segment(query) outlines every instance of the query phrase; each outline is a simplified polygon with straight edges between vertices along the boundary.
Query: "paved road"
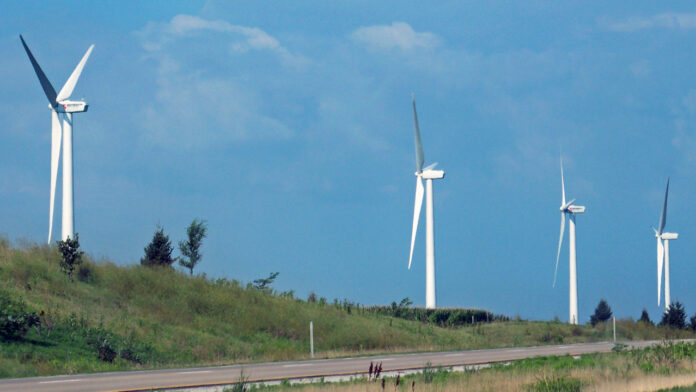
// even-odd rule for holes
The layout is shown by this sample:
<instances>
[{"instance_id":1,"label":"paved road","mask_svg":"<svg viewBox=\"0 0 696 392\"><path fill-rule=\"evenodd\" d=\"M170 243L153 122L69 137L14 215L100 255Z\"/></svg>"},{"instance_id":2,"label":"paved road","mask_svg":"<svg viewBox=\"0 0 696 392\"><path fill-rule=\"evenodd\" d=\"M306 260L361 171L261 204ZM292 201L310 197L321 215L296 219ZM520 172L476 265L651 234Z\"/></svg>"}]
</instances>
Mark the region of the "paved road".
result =
<instances>
[{"instance_id":1,"label":"paved road","mask_svg":"<svg viewBox=\"0 0 696 392\"><path fill-rule=\"evenodd\" d=\"M390 371L422 368L429 362L434 366L447 366L470 365L514 360L538 356L561 355L576 355L599 352L609 352L614 346L612 342L526 347L464 351L386 355L365 357L264 363L215 367L144 371L102 373L0 380L0 392L85 391L145 391L175 387L229 384L239 380L241 370L250 381L269 381L290 378L302 378L366 373L371 362L382 362L384 371ZM645 347L660 342L656 341L634 341L624 343L635 348Z\"/></svg>"}]
</instances>

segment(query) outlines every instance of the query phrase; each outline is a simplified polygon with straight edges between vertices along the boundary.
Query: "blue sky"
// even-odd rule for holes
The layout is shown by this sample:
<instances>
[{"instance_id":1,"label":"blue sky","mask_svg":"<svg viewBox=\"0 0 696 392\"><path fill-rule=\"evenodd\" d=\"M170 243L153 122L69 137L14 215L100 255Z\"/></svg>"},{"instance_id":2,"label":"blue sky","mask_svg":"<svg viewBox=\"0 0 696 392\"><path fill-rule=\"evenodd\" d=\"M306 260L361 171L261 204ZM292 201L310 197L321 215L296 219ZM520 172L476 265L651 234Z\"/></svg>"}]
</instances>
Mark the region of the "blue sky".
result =
<instances>
[{"instance_id":1,"label":"blue sky","mask_svg":"<svg viewBox=\"0 0 696 392\"><path fill-rule=\"evenodd\" d=\"M688 196L696 191L696 9L689 3L632 2L629 6L581 2L562 4L547 2L355 2L75 2L60 3L12 2L4 5L0 23L0 117L0 230L13 240L45 241L48 223L50 118L45 99L17 36L21 33L58 90L90 44L96 46L72 97L87 99L90 112L75 115L74 151L76 229L87 252L125 264L137 263L158 224L177 242L193 218L208 220L209 232L199 273L248 281L280 271L275 288L366 303L383 304L406 297L424 305L424 218L417 238L413 269L407 269L415 180L410 94L416 94L427 163L437 161L448 177L435 183L435 209L438 305L476 307L532 319L568 318L567 241L564 246L557 288L551 288L559 226L560 185L559 154L565 156L567 193L588 209L578 220L579 314L586 321L600 298L606 298L619 317L638 317L644 307L657 319L655 241L650 225L657 225L666 177L672 177L667 229L681 234L671 245L672 297L685 303L688 313L696 312L696 293L690 287L696 273L693 219L696 207Z\"/></svg>"}]
</instances>

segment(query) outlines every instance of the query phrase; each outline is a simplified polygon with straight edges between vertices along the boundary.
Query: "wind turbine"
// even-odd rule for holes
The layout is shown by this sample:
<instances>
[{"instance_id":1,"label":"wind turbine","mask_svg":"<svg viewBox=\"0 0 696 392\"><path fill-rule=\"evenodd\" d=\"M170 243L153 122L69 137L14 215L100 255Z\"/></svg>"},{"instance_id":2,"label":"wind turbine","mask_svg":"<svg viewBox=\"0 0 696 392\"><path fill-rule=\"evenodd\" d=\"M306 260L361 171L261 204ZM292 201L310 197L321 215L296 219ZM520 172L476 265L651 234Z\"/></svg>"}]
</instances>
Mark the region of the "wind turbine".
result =
<instances>
[{"instance_id":1,"label":"wind turbine","mask_svg":"<svg viewBox=\"0 0 696 392\"><path fill-rule=\"evenodd\" d=\"M63 176L62 183L63 187L62 206L62 239L74 238L73 191L73 177L72 136L73 122L72 113L87 112L88 104L83 101L73 101L69 100L87 60L95 45L90 46L60 91L56 94L55 90L32 54L22 36L20 34L20 39L49 102L49 109L51 110L52 126L51 161L51 178L49 224L48 244L51 241L55 192L62 137L63 163Z\"/></svg>"},{"instance_id":2,"label":"wind turbine","mask_svg":"<svg viewBox=\"0 0 696 392\"><path fill-rule=\"evenodd\" d=\"M662 281L663 261L664 256L665 288L665 310L667 311L671 303L670 294L669 254L669 240L676 240L678 237L678 233L672 233L664 232L664 228L666 224L666 217L669 183L670 181L668 177L664 202L660 218L658 229L653 228L657 241L657 268L658 290L658 306L660 305L661 285Z\"/></svg>"},{"instance_id":3,"label":"wind turbine","mask_svg":"<svg viewBox=\"0 0 696 392\"><path fill-rule=\"evenodd\" d=\"M566 203L563 169L562 159L561 161L562 197L562 203L560 208L561 214L561 222L556 264L554 275L553 287L555 287L559 257L564 234L566 215L569 216L569 285L569 324L578 324L577 295L576 248L575 225L575 215L584 213L586 208L582 206L573 205L575 198Z\"/></svg>"},{"instance_id":4,"label":"wind turbine","mask_svg":"<svg viewBox=\"0 0 696 392\"><path fill-rule=\"evenodd\" d=\"M410 255L408 268L410 269L420 213L422 205L424 192L423 179L427 180L425 192L426 196L426 308L431 309L436 308L435 271L434 236L433 209L433 199L432 180L444 178L445 174L443 170L432 170L438 163L434 163L424 168L423 169L424 157L416 109L415 97L412 95L412 100L414 119L415 147L416 163L417 171L414 173L417 178Z\"/></svg>"}]
</instances>

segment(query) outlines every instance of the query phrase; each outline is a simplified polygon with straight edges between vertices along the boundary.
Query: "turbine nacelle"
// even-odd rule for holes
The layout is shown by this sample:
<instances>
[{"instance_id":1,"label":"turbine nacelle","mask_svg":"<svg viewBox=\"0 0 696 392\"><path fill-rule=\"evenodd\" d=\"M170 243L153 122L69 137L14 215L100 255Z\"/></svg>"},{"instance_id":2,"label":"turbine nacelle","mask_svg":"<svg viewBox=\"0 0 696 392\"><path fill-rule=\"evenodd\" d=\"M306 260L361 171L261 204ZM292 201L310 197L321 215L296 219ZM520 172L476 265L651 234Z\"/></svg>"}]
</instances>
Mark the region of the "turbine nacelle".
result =
<instances>
[{"instance_id":1,"label":"turbine nacelle","mask_svg":"<svg viewBox=\"0 0 696 392\"><path fill-rule=\"evenodd\" d=\"M429 180L436 179L440 179L444 178L445 174L446 173L442 170L436 170L426 169L419 173L417 172L416 171L415 175L423 179Z\"/></svg>"},{"instance_id":2,"label":"turbine nacelle","mask_svg":"<svg viewBox=\"0 0 696 392\"><path fill-rule=\"evenodd\" d=\"M670 233L664 232L657 238L660 238L664 240L674 240L678 239L678 233Z\"/></svg>"},{"instance_id":3,"label":"turbine nacelle","mask_svg":"<svg viewBox=\"0 0 696 392\"><path fill-rule=\"evenodd\" d=\"M568 212L574 214L580 214L585 212L586 208L585 206L578 206L572 205L567 208Z\"/></svg>"},{"instance_id":4,"label":"turbine nacelle","mask_svg":"<svg viewBox=\"0 0 696 392\"><path fill-rule=\"evenodd\" d=\"M86 102L82 101L75 101L66 100L56 103L58 104L54 107L49 104L49 108L59 113L71 113L86 112L89 106Z\"/></svg>"}]
</instances>

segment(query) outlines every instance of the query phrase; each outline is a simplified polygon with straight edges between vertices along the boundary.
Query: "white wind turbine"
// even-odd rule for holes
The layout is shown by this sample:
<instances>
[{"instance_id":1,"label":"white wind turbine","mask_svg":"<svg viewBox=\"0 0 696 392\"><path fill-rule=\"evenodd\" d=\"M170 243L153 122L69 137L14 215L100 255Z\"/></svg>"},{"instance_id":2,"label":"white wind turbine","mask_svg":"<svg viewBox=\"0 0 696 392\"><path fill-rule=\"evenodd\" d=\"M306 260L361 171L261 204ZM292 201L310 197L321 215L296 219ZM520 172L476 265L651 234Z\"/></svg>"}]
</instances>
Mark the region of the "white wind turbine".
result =
<instances>
[{"instance_id":1,"label":"white wind turbine","mask_svg":"<svg viewBox=\"0 0 696 392\"><path fill-rule=\"evenodd\" d=\"M569 324L578 324L577 293L576 249L575 226L575 215L580 214L585 212L585 206L574 206L575 198L566 203L564 180L562 159L561 161L562 193L562 203L560 208L561 214L561 220L560 235L558 245L557 257L554 278L553 287L555 287L558 265L565 226L566 215L569 215L569 282Z\"/></svg>"},{"instance_id":2,"label":"white wind turbine","mask_svg":"<svg viewBox=\"0 0 696 392\"><path fill-rule=\"evenodd\" d=\"M669 260L669 240L676 240L678 237L678 233L672 233L664 232L664 228L666 224L666 218L669 184L670 180L668 179L665 193L665 197L659 224L657 229L653 228L657 241L657 257L658 303L658 307L660 304L661 289L663 266L663 257L664 259L665 285L665 310L668 310L671 303L670 294L670 283Z\"/></svg>"},{"instance_id":3,"label":"white wind turbine","mask_svg":"<svg viewBox=\"0 0 696 392\"><path fill-rule=\"evenodd\" d=\"M432 170L438 164L435 163L423 168L424 160L424 155L421 141L415 101L415 97L412 95L412 99L414 118L415 148L417 171L414 173L417 178L412 233L410 256L408 268L410 269L420 213L424 194L423 179L426 179L426 308L431 309L436 308L435 271L434 236L433 211L433 202L432 179L443 179L445 174L443 170Z\"/></svg>"},{"instance_id":4,"label":"white wind turbine","mask_svg":"<svg viewBox=\"0 0 696 392\"><path fill-rule=\"evenodd\" d=\"M51 173L50 205L48 242L51 242L55 191L62 138L63 162L63 176L62 183L63 187L62 206L62 239L74 238L73 191L73 181L72 132L73 124L72 113L86 112L89 106L83 101L73 101L69 100L87 60L93 49L94 45L90 46L60 91L57 93L32 54L22 36L20 35L21 41L48 100L52 118ZM63 121L61 127L61 116Z\"/></svg>"}]
</instances>

